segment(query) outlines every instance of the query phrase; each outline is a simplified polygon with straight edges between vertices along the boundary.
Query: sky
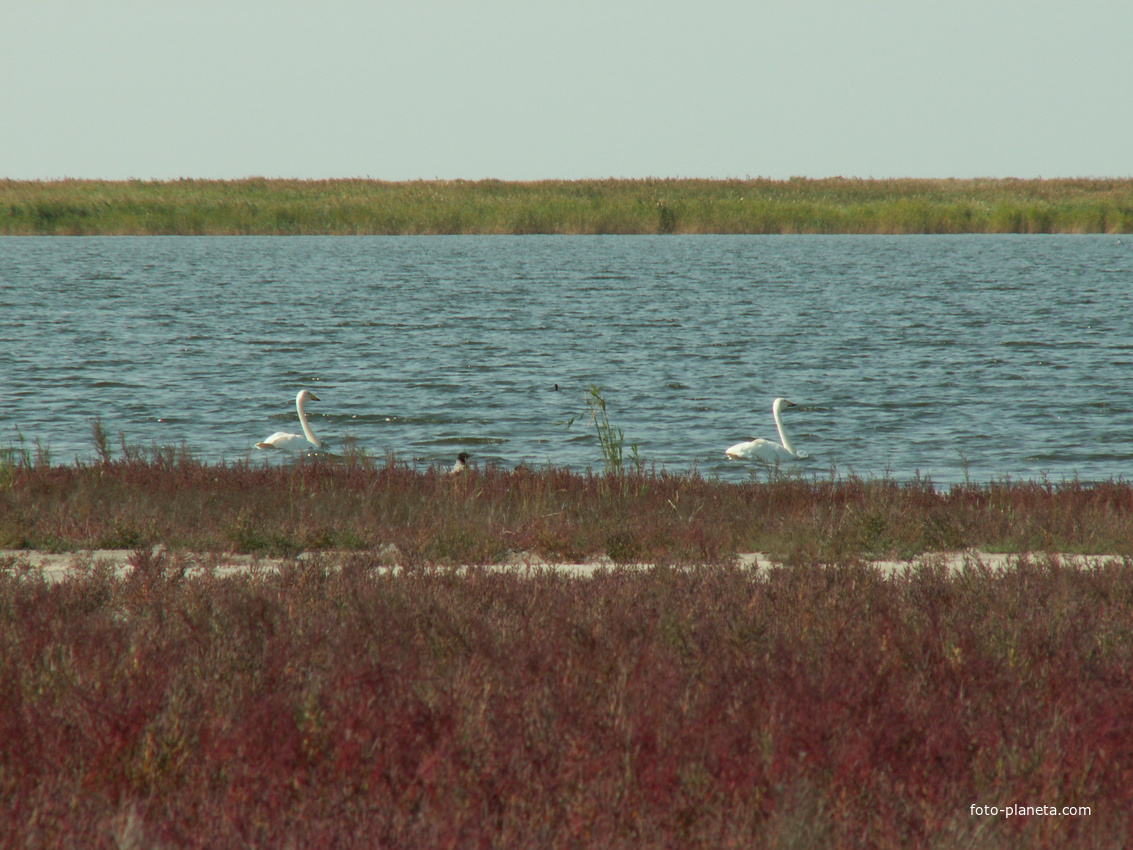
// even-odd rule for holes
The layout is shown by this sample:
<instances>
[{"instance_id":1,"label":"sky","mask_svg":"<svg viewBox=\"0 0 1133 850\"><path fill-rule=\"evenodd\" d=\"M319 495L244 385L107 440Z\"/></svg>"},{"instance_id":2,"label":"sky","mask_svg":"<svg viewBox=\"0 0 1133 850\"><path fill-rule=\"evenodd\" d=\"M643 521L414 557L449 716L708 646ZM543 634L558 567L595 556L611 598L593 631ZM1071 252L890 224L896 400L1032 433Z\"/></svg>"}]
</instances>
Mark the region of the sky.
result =
<instances>
[{"instance_id":1,"label":"sky","mask_svg":"<svg viewBox=\"0 0 1133 850\"><path fill-rule=\"evenodd\" d=\"M390 2L379 0L0 0L0 179L330 178L516 180L625 178L952 177L1133 177L1133 2L1129 0L778 0L673 0Z\"/></svg>"}]
</instances>

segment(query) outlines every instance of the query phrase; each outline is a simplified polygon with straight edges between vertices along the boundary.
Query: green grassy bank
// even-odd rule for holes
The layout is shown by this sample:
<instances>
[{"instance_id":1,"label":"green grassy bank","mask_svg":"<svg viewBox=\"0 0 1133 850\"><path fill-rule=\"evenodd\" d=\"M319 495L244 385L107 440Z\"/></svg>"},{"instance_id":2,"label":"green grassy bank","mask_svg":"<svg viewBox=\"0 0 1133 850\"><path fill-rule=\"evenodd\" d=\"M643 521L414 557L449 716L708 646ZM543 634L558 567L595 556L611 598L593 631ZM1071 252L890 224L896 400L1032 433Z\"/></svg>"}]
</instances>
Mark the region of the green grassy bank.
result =
<instances>
[{"instance_id":1,"label":"green grassy bank","mask_svg":"<svg viewBox=\"0 0 1133 850\"><path fill-rule=\"evenodd\" d=\"M272 180L257 178L235 181L180 180L171 182L41 181L0 181L0 235L238 235L468 234L843 233L860 234L987 233L1133 233L1133 180L1090 179L864 180L857 179L725 180L669 179L517 182L481 181Z\"/></svg>"}]
</instances>

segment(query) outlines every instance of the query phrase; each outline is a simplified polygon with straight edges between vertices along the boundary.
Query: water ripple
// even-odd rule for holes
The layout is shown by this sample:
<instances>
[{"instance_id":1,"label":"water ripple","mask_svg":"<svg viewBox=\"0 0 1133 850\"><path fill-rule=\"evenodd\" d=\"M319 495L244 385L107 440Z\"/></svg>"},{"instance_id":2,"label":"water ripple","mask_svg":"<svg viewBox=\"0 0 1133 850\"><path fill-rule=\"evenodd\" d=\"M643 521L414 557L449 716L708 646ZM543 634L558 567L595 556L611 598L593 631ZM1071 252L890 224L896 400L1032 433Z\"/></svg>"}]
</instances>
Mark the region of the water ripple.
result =
<instances>
[{"instance_id":1,"label":"water ripple","mask_svg":"<svg viewBox=\"0 0 1133 850\"><path fill-rule=\"evenodd\" d=\"M6 238L0 241L0 301L8 335L0 359L9 394L0 415L0 443L40 439L60 458L91 457L90 419L140 445L185 443L209 459L255 456L253 443L285 422L297 426L293 397L301 386L316 388L321 400L309 410L320 437L353 439L372 452L439 464L468 448L484 463L601 467L602 457L586 408L589 386L601 385L611 420L647 459L670 469L745 481L751 469L723 457L723 447L748 436L774 437L769 404L779 394L800 403L783 417L795 442L815 459L809 466L938 481L1130 477L1133 472L1133 407L1127 385L1133 349L1133 241L1116 237L720 237Z\"/></svg>"}]
</instances>

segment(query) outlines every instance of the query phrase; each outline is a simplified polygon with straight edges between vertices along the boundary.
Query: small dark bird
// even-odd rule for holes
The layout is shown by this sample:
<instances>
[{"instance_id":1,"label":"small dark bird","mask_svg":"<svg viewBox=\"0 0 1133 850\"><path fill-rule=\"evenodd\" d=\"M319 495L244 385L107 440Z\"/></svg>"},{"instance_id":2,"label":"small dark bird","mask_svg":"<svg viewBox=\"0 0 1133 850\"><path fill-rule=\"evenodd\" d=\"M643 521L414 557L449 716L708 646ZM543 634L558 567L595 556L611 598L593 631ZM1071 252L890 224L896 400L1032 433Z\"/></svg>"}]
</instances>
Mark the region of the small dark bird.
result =
<instances>
[{"instance_id":1,"label":"small dark bird","mask_svg":"<svg viewBox=\"0 0 1133 850\"><path fill-rule=\"evenodd\" d=\"M450 474L459 474L467 471L469 467L467 463L469 456L466 452L462 452L458 454L455 464L451 467Z\"/></svg>"}]
</instances>

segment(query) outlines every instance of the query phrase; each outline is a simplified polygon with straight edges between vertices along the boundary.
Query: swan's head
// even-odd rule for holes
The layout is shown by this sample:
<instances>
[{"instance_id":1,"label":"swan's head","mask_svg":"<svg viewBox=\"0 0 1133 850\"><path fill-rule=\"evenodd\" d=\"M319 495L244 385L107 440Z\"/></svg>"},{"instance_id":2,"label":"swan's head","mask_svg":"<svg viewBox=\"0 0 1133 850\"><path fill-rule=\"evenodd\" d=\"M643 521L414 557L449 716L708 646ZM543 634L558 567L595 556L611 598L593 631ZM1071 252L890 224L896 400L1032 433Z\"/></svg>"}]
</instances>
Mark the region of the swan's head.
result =
<instances>
[{"instance_id":1,"label":"swan's head","mask_svg":"<svg viewBox=\"0 0 1133 850\"><path fill-rule=\"evenodd\" d=\"M796 404L784 398L780 397L774 400L773 405L773 410L778 411L785 407L790 407L797 406Z\"/></svg>"},{"instance_id":2,"label":"swan's head","mask_svg":"<svg viewBox=\"0 0 1133 850\"><path fill-rule=\"evenodd\" d=\"M302 389L297 396L297 403L301 404L311 400L315 401L319 401L319 398L307 389Z\"/></svg>"}]
</instances>

